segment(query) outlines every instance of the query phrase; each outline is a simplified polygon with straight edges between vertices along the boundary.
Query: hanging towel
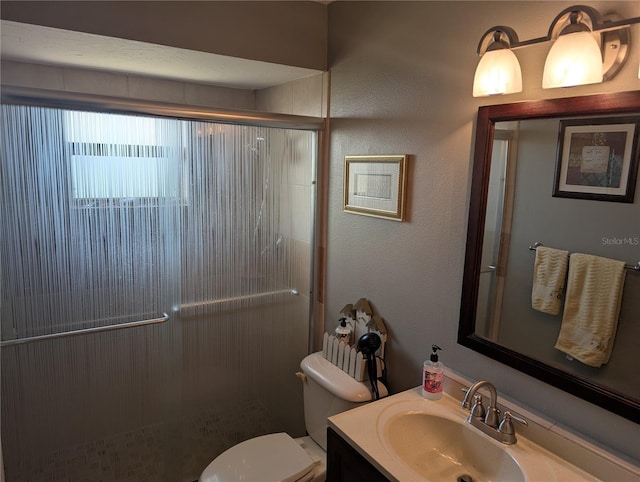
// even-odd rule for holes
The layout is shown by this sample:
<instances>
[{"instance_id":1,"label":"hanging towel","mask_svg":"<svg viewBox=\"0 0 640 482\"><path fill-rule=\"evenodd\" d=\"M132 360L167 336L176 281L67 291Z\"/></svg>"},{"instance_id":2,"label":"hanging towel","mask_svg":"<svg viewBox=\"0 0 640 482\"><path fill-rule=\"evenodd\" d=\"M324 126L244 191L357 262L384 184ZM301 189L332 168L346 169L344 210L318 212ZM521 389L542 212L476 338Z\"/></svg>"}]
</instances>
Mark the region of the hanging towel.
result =
<instances>
[{"instance_id":1,"label":"hanging towel","mask_svg":"<svg viewBox=\"0 0 640 482\"><path fill-rule=\"evenodd\" d=\"M609 361L616 333L625 275L625 262L585 254L575 253L570 256L566 298L561 328L555 348L590 366L599 367Z\"/></svg>"},{"instance_id":2,"label":"hanging towel","mask_svg":"<svg viewBox=\"0 0 640 482\"><path fill-rule=\"evenodd\" d=\"M542 246L537 246L533 274L533 282L531 298L532 306L535 310L554 315L559 315L561 307L561 297L565 282L567 270L569 255L568 251L555 249Z\"/></svg>"}]
</instances>

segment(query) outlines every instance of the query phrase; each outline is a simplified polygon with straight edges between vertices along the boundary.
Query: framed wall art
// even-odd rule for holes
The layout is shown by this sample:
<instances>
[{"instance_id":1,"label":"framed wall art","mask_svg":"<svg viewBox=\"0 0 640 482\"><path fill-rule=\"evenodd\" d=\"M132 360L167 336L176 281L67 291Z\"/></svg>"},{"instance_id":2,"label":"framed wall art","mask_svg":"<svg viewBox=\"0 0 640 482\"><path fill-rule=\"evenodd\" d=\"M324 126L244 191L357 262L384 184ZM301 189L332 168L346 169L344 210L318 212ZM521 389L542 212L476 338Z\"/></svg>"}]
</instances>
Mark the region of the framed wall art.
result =
<instances>
[{"instance_id":1,"label":"framed wall art","mask_svg":"<svg viewBox=\"0 0 640 482\"><path fill-rule=\"evenodd\" d=\"M574 198L633 203L638 167L638 133L640 125L640 116L597 118L564 120L560 121L558 148L553 196L558 197Z\"/></svg>"},{"instance_id":2,"label":"framed wall art","mask_svg":"<svg viewBox=\"0 0 640 482\"><path fill-rule=\"evenodd\" d=\"M374 156L345 156L344 189L344 211L352 213L401 221L405 221L406 209L406 192L408 155L376 155Z\"/></svg>"}]
</instances>

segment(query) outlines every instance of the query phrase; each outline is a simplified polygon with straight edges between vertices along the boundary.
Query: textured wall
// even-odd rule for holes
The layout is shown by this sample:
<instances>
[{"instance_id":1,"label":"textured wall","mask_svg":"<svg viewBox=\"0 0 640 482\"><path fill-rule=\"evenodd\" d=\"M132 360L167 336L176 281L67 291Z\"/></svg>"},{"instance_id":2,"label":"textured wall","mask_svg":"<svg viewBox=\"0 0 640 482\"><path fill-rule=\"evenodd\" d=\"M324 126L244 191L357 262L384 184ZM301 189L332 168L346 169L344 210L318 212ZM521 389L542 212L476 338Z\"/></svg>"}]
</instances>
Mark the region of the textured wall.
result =
<instances>
[{"instance_id":1,"label":"textured wall","mask_svg":"<svg viewBox=\"0 0 640 482\"><path fill-rule=\"evenodd\" d=\"M472 99L471 90L477 58L475 50L482 34L495 24L514 27L522 40L543 36L558 13L573 2L519 2L334 2L329 5L329 67L331 71L331 136L328 223L326 328L331 331L336 325L340 308L362 297L368 297L377 313L385 319L390 335L387 354L391 390L397 391L421 384L421 365L433 342L442 346L441 361L472 380L484 378L494 381L501 396L507 396L528 405L534 411L639 459L637 425L456 344L463 266L475 115L479 105L639 89L637 60L640 55L640 44L632 45L631 60L612 82L572 89L544 91L540 88L544 59L549 45L537 45L518 51L524 78L523 93L499 98ZM343 156L357 154L412 154L409 185L409 220L399 223L342 212ZM586 2L604 12L615 11L627 17L640 15L638 2ZM640 38L640 26L633 26L634 37Z\"/></svg>"},{"instance_id":2,"label":"textured wall","mask_svg":"<svg viewBox=\"0 0 640 482\"><path fill-rule=\"evenodd\" d=\"M319 3L312 2L210 1L94 1L88 2L42 1L3 1L1 15L3 19L158 44L223 55L321 70L326 70L326 8Z\"/></svg>"}]
</instances>

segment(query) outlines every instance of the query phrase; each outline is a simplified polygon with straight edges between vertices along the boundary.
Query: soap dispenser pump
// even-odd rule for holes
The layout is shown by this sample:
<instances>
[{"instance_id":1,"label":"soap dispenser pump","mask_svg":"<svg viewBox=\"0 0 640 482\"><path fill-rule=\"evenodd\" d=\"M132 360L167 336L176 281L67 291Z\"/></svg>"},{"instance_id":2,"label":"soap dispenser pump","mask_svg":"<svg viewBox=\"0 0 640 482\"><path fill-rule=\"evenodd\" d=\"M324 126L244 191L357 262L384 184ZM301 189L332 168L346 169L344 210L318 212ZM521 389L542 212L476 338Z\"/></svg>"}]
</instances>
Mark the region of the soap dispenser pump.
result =
<instances>
[{"instance_id":1,"label":"soap dispenser pump","mask_svg":"<svg viewBox=\"0 0 640 482\"><path fill-rule=\"evenodd\" d=\"M426 399L437 400L442 397L443 389L444 368L443 364L439 361L437 351L442 349L439 346L434 344L432 347L432 352L429 360L425 361L423 367L422 394Z\"/></svg>"}]
</instances>

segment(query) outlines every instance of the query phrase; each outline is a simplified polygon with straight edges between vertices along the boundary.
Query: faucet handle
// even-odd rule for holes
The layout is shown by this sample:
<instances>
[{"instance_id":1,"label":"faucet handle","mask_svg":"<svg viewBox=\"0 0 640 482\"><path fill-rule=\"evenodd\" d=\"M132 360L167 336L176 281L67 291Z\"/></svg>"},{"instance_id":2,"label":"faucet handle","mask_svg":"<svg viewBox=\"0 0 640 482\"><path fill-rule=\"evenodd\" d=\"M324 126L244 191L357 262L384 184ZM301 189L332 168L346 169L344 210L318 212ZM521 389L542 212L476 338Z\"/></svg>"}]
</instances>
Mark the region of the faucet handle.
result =
<instances>
[{"instance_id":1,"label":"faucet handle","mask_svg":"<svg viewBox=\"0 0 640 482\"><path fill-rule=\"evenodd\" d=\"M514 415L509 411L505 411L504 416L499 425L498 431L503 434L503 438L505 441L505 443L510 443L512 444L516 442L515 431L512 421L513 420L523 425L528 426L528 422L523 418Z\"/></svg>"},{"instance_id":2,"label":"faucet handle","mask_svg":"<svg viewBox=\"0 0 640 482\"><path fill-rule=\"evenodd\" d=\"M528 423L526 419L520 417L513 414L509 411L505 411L504 417L503 420L508 418L513 420L523 425L528 426Z\"/></svg>"}]
</instances>

